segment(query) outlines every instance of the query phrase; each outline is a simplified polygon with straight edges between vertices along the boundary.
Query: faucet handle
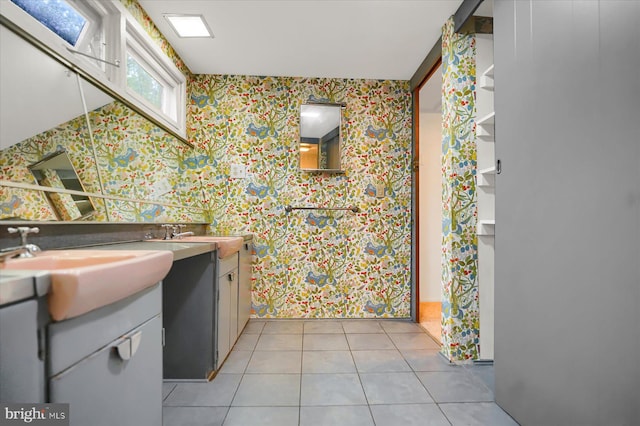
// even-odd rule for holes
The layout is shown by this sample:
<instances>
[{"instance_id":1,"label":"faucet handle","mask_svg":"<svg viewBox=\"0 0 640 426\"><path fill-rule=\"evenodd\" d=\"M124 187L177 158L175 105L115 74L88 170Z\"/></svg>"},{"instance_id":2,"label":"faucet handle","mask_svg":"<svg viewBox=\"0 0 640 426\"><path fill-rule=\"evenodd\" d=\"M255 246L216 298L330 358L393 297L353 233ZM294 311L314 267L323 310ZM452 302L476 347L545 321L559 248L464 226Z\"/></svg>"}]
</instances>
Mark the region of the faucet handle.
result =
<instances>
[{"instance_id":1,"label":"faucet handle","mask_svg":"<svg viewBox=\"0 0 640 426\"><path fill-rule=\"evenodd\" d=\"M161 227L165 229L165 234L163 239L165 240L169 240L172 239L172 235L175 230L176 229L174 225L170 224L162 224Z\"/></svg>"},{"instance_id":2,"label":"faucet handle","mask_svg":"<svg viewBox=\"0 0 640 426\"><path fill-rule=\"evenodd\" d=\"M39 228L35 227L29 228L31 227L18 227L16 228L11 227L7 228L8 233L12 234L13 233L20 233L21 241L22 246L27 245L27 236L28 234L32 234L39 233Z\"/></svg>"}]
</instances>

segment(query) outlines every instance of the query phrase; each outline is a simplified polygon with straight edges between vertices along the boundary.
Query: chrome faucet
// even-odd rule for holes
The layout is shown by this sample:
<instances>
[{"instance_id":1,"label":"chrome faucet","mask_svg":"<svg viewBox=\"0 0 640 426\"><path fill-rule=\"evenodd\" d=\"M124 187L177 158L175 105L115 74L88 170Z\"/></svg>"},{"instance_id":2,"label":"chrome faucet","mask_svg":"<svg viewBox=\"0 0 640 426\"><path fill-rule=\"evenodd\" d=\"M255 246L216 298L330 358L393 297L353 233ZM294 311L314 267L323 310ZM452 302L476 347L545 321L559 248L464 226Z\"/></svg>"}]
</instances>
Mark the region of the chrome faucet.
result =
<instances>
[{"instance_id":1,"label":"chrome faucet","mask_svg":"<svg viewBox=\"0 0 640 426\"><path fill-rule=\"evenodd\" d=\"M39 232L39 228L35 227L31 228L27 227L18 227L16 228L10 227L6 230L11 234L16 233L20 233L21 240L21 244L20 246L5 248L0 250L0 262L3 262L7 259L15 257L26 258L35 257L36 254L42 250L37 245L28 243L27 238L28 234L37 233Z\"/></svg>"},{"instance_id":2,"label":"chrome faucet","mask_svg":"<svg viewBox=\"0 0 640 426\"><path fill-rule=\"evenodd\" d=\"M165 234L163 238L165 240L180 239L184 236L191 236L195 233L190 231L185 232L181 232L185 225L183 224L171 225L173 224L164 224L160 226L165 228Z\"/></svg>"},{"instance_id":3,"label":"chrome faucet","mask_svg":"<svg viewBox=\"0 0 640 426\"><path fill-rule=\"evenodd\" d=\"M185 232L182 232L182 228L183 230L185 226L184 224L177 224L174 229L174 233L172 234L172 238L180 239L184 236L193 236L194 232L189 231ZM175 231L177 227L177 234Z\"/></svg>"}]
</instances>

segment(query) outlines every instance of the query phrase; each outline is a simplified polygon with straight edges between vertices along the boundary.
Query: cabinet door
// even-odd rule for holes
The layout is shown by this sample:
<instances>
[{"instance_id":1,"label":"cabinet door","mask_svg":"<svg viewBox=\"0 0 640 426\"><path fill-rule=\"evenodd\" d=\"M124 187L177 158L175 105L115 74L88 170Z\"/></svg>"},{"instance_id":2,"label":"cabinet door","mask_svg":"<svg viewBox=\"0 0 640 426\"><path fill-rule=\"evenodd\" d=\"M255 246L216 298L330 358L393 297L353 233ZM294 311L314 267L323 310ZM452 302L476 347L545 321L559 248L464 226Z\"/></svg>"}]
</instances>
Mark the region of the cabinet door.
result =
<instances>
[{"instance_id":1,"label":"cabinet door","mask_svg":"<svg viewBox=\"0 0 640 426\"><path fill-rule=\"evenodd\" d=\"M226 357L230 350L230 327L231 317L230 310L231 288L225 274L224 276L218 278L218 300L217 323L217 345L216 368L219 368Z\"/></svg>"},{"instance_id":2,"label":"cabinet door","mask_svg":"<svg viewBox=\"0 0 640 426\"><path fill-rule=\"evenodd\" d=\"M70 426L103 426L120 425L157 426L162 424L162 342L161 335L162 321L158 315L136 329L83 359L66 370L52 377L49 382L50 402L70 403Z\"/></svg>"},{"instance_id":3,"label":"cabinet door","mask_svg":"<svg viewBox=\"0 0 640 426\"><path fill-rule=\"evenodd\" d=\"M251 286L252 264L252 247L251 243L244 243L240 251L238 277L238 335L242 332L250 316L251 300Z\"/></svg>"},{"instance_id":4,"label":"cabinet door","mask_svg":"<svg viewBox=\"0 0 640 426\"><path fill-rule=\"evenodd\" d=\"M38 338L40 331L38 327L38 300L33 299L5 307L0 308L0 336L1 340L0 347L0 402L44 402L45 387L44 382L45 371L44 362L40 360Z\"/></svg>"},{"instance_id":5,"label":"cabinet door","mask_svg":"<svg viewBox=\"0 0 640 426\"><path fill-rule=\"evenodd\" d=\"M233 347L238 336L238 271L237 269L229 273L228 273L226 278L230 289L230 301L229 299L230 306L229 311L230 309L229 335L230 341L230 347Z\"/></svg>"},{"instance_id":6,"label":"cabinet door","mask_svg":"<svg viewBox=\"0 0 640 426\"><path fill-rule=\"evenodd\" d=\"M219 368L233 346L237 338L238 328L238 270L235 268L219 278L218 324L217 327L218 332L217 339L218 343L217 364L217 368Z\"/></svg>"}]
</instances>

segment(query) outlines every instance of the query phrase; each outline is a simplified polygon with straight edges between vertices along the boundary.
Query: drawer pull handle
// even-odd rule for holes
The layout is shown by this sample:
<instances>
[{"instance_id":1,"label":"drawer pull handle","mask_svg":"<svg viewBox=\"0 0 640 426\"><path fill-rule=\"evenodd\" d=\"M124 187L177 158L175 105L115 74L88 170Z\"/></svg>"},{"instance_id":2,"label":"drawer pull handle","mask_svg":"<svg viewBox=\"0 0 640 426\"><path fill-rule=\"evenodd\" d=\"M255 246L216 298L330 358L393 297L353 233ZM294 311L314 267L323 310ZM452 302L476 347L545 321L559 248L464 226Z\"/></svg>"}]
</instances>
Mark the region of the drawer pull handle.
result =
<instances>
[{"instance_id":1,"label":"drawer pull handle","mask_svg":"<svg viewBox=\"0 0 640 426\"><path fill-rule=\"evenodd\" d=\"M131 345L131 357L132 357L136 354L141 342L142 333L143 332L139 330L134 334L130 337Z\"/></svg>"},{"instance_id":2,"label":"drawer pull handle","mask_svg":"<svg viewBox=\"0 0 640 426\"><path fill-rule=\"evenodd\" d=\"M228 280L231 281L229 282L234 281L235 277L235 272L232 272L228 274Z\"/></svg>"},{"instance_id":3,"label":"drawer pull handle","mask_svg":"<svg viewBox=\"0 0 640 426\"><path fill-rule=\"evenodd\" d=\"M134 356L138 349L140 345L142 332L139 331L127 338L122 342L116 346L117 353L122 360L129 360Z\"/></svg>"}]
</instances>

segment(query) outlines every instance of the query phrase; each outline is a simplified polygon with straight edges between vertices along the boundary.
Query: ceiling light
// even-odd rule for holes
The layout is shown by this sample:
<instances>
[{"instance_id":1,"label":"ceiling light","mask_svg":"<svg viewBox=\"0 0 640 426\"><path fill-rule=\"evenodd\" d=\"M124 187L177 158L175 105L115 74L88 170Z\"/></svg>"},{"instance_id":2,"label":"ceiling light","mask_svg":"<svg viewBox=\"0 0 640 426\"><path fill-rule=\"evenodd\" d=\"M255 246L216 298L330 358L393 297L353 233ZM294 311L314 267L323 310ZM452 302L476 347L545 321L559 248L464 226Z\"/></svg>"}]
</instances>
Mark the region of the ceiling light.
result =
<instances>
[{"instance_id":1,"label":"ceiling light","mask_svg":"<svg viewBox=\"0 0 640 426\"><path fill-rule=\"evenodd\" d=\"M187 38L204 37L214 38L213 34L209 29L202 15L189 15L165 14L164 16L172 27L179 37Z\"/></svg>"}]
</instances>

